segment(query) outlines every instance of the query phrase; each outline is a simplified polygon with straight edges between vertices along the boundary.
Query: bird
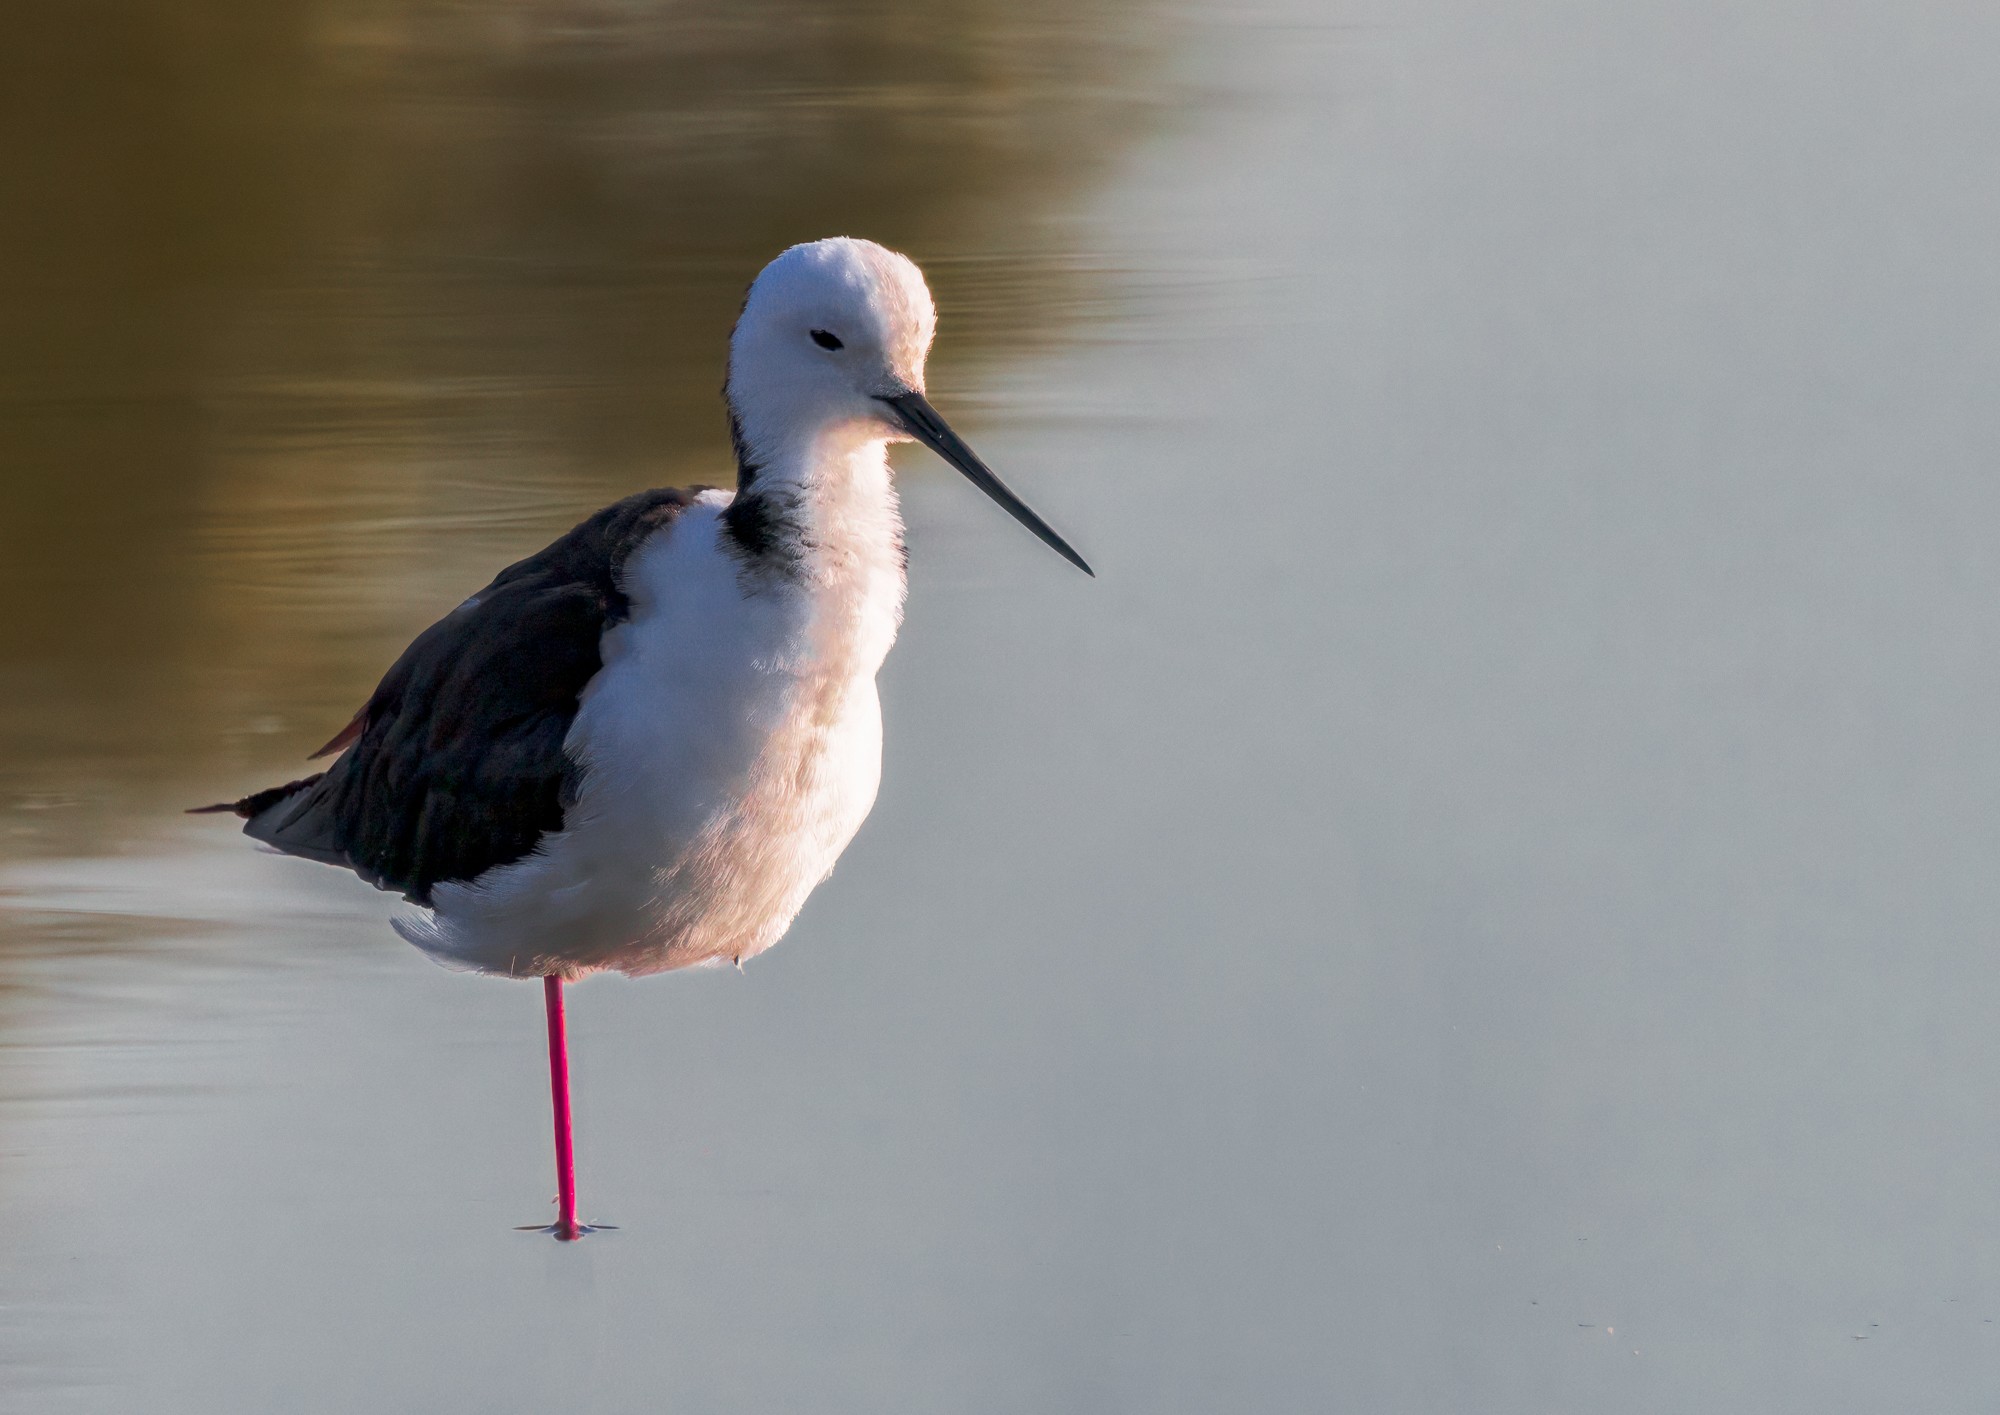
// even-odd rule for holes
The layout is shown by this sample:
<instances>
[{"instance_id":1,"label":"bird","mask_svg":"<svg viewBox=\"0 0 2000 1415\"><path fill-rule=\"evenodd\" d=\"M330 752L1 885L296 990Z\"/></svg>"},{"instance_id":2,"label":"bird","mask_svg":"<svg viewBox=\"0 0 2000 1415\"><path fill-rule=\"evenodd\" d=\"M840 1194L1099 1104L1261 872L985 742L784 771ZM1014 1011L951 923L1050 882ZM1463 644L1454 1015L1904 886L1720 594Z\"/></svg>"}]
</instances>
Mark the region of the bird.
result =
<instances>
[{"instance_id":1,"label":"bird","mask_svg":"<svg viewBox=\"0 0 2000 1415\"><path fill-rule=\"evenodd\" d=\"M543 982L558 1188L556 1223L537 1229L569 1242L595 1230L578 1220L563 986L607 970L637 976L702 965L739 966L776 944L870 813L879 785L883 732L876 678L902 624L908 555L887 445L912 440L930 448L1078 570L1095 575L1081 555L998 478L926 399L924 373L938 318L925 278L910 258L863 238L833 237L786 248L754 277L729 340L724 394L736 469L734 488L646 489L597 511L543 549L507 567L412 641L352 719L315 754L326 770L197 812L234 813L248 837L278 852L340 867L413 906L391 922L402 938L451 968Z\"/></svg>"}]
</instances>

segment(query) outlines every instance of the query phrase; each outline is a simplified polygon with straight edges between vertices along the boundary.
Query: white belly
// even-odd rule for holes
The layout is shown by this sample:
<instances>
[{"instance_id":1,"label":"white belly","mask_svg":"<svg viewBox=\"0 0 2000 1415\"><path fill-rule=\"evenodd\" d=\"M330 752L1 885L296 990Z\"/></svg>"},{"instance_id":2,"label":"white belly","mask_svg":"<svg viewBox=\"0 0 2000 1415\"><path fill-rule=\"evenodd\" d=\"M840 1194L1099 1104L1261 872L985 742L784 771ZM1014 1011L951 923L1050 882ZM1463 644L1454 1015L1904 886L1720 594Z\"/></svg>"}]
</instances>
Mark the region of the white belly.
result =
<instances>
[{"instance_id":1,"label":"white belly","mask_svg":"<svg viewBox=\"0 0 2000 1415\"><path fill-rule=\"evenodd\" d=\"M446 962L518 976L613 969L635 974L751 957L777 941L866 817L880 781L881 720L874 678L900 619L901 567L886 584L870 573L851 583L746 582L741 562L718 543L718 512L729 496L714 492L642 547L626 568L631 617L604 636L604 667L586 689L565 746L585 768L579 797L536 853L472 882L437 886L430 915L398 922L404 936Z\"/></svg>"}]
</instances>

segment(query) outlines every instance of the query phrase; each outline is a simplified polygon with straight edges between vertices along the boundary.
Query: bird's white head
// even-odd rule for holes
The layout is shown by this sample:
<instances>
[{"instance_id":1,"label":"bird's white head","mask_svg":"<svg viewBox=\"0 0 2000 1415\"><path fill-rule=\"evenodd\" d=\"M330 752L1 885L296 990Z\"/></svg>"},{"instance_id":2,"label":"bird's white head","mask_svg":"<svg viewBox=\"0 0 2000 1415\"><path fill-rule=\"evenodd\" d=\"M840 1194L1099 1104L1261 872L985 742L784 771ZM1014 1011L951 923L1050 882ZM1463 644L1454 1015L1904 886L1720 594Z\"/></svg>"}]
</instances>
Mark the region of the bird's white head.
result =
<instances>
[{"instance_id":1,"label":"bird's white head","mask_svg":"<svg viewBox=\"0 0 2000 1415\"><path fill-rule=\"evenodd\" d=\"M731 340L727 395L733 413L756 444L814 436L842 424L859 424L882 438L901 433L881 399L924 390L924 366L937 323L934 304L918 267L910 259L867 240L836 237L790 247L766 266L752 285Z\"/></svg>"},{"instance_id":2,"label":"bird's white head","mask_svg":"<svg viewBox=\"0 0 2000 1415\"><path fill-rule=\"evenodd\" d=\"M921 272L909 258L862 238L835 237L790 247L767 265L752 284L731 339L727 394L739 456L747 470L775 463L807 464L826 444L916 439L936 451L1065 558L1090 573L1085 561L992 473L928 403L924 390L925 365L936 327L936 309Z\"/></svg>"}]
</instances>

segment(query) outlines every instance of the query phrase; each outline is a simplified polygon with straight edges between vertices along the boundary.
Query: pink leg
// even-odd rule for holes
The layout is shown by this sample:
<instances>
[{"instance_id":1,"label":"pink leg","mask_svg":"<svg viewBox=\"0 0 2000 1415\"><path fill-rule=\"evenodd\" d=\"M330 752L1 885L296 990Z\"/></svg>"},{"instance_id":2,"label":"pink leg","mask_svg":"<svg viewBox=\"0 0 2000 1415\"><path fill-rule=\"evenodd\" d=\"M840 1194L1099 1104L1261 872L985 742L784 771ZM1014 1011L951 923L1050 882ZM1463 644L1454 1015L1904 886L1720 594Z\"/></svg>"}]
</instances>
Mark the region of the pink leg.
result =
<instances>
[{"instance_id":1,"label":"pink leg","mask_svg":"<svg viewBox=\"0 0 2000 1415\"><path fill-rule=\"evenodd\" d=\"M584 1232L577 1224L569 1077L562 978L556 974L544 977L552 1097L554 1116L554 1136L559 1195L559 1218L552 1232L560 1241L574 1241Z\"/></svg>"}]
</instances>

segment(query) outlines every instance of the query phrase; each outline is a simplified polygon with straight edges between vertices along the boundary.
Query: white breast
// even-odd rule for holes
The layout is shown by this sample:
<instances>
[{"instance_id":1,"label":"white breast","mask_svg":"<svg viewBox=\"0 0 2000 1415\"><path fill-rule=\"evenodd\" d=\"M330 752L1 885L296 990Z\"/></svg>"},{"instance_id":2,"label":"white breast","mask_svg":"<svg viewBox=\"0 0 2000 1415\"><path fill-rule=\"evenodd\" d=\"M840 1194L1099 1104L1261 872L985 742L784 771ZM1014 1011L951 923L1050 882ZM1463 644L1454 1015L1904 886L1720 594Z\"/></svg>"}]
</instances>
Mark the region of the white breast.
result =
<instances>
[{"instance_id":1,"label":"white breast","mask_svg":"<svg viewBox=\"0 0 2000 1415\"><path fill-rule=\"evenodd\" d=\"M713 491L642 546L625 567L630 616L603 639L604 667L587 687L565 746L584 768L580 797L536 853L469 883L437 886L431 915L398 923L405 937L449 963L519 976L613 969L635 974L753 956L777 941L872 807L880 773L881 721L874 679L899 623L903 574L893 554L825 557L800 577L751 568L731 549L719 515L731 494Z\"/></svg>"}]
</instances>

